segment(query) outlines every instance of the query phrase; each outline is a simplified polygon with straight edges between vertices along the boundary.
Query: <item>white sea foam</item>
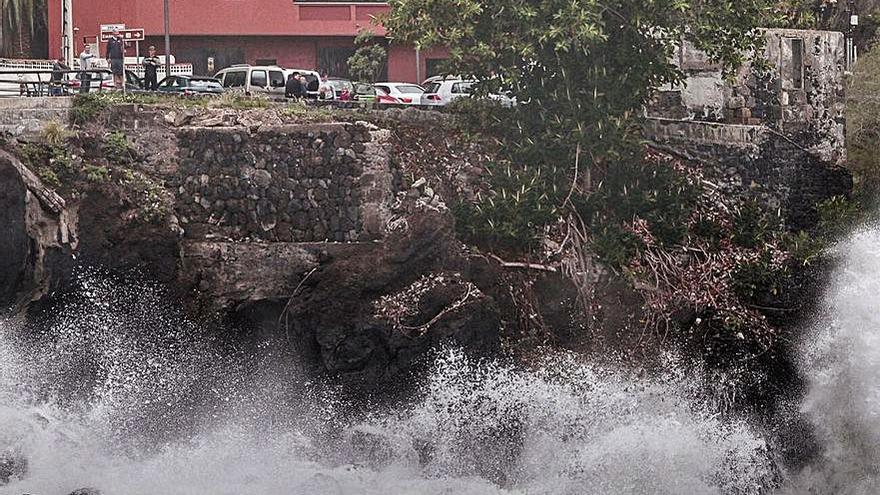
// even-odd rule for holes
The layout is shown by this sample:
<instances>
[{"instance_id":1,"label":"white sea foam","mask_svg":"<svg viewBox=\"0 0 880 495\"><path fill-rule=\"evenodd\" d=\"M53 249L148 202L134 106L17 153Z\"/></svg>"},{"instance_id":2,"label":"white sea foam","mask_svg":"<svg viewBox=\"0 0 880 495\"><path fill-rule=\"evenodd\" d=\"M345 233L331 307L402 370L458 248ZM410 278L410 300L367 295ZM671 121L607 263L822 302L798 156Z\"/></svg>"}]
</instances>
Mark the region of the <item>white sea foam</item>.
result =
<instances>
[{"instance_id":1,"label":"white sea foam","mask_svg":"<svg viewBox=\"0 0 880 495\"><path fill-rule=\"evenodd\" d=\"M470 359L458 350L440 351L434 369L415 398L391 408L376 408L355 418L333 389L302 381L293 361L270 345L245 350L224 343L217 332L195 325L163 303L161 293L147 286L126 287L86 275L75 298L64 305L40 338L25 338L14 324L0 322L0 451L27 461L27 474L0 489L1 495L63 495L83 486L97 487L107 495L174 494L200 495L249 494L645 494L876 494L880 461L880 313L876 309L880 287L880 233L869 230L843 246L847 259L829 290L826 321L819 322L817 336L805 343L803 367L811 385L802 410L812 421L823 452L814 464L793 474L777 466L759 429L721 414L706 400L699 371L670 361L668 372L658 375L591 365L570 354L553 354L528 367Z\"/></svg>"}]
</instances>

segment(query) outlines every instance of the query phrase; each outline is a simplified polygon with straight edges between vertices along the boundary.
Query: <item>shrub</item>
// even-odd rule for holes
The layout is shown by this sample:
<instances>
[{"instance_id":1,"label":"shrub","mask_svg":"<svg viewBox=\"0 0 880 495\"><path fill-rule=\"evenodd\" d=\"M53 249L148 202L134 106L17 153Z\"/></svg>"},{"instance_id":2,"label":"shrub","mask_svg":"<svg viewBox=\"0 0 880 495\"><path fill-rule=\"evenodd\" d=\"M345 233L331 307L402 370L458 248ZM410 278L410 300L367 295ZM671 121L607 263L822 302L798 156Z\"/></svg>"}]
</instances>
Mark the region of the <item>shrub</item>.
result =
<instances>
[{"instance_id":1,"label":"shrub","mask_svg":"<svg viewBox=\"0 0 880 495\"><path fill-rule=\"evenodd\" d=\"M769 250L764 250L756 260L738 264L732 275L733 289L740 299L751 304L759 303L768 296L781 294L782 289L787 273L784 267L776 266L773 261L772 255Z\"/></svg>"},{"instance_id":2,"label":"shrub","mask_svg":"<svg viewBox=\"0 0 880 495\"><path fill-rule=\"evenodd\" d=\"M518 167L511 164L490 163L486 166L490 174L490 189L480 195L476 204L460 203L453 208L459 230L472 242L492 248L522 251L533 247L546 226L558 219L562 188L557 182L559 175L554 167Z\"/></svg>"},{"instance_id":3,"label":"shrub","mask_svg":"<svg viewBox=\"0 0 880 495\"><path fill-rule=\"evenodd\" d=\"M592 227L592 233L591 244L594 252L603 262L616 269L621 269L629 264L634 258L638 256L643 246L642 240L634 233L624 229L620 224L612 223Z\"/></svg>"},{"instance_id":4,"label":"shrub","mask_svg":"<svg viewBox=\"0 0 880 495\"><path fill-rule=\"evenodd\" d=\"M866 220L866 213L859 201L853 201L841 196L835 196L818 204L817 209L819 216L818 230L820 234L830 240L837 240L851 231L860 223Z\"/></svg>"},{"instance_id":5,"label":"shrub","mask_svg":"<svg viewBox=\"0 0 880 495\"><path fill-rule=\"evenodd\" d=\"M114 131L107 136L103 147L106 157L111 161L118 164L125 163L132 159L132 150L126 135L119 131Z\"/></svg>"},{"instance_id":6,"label":"shrub","mask_svg":"<svg viewBox=\"0 0 880 495\"><path fill-rule=\"evenodd\" d=\"M763 206L756 199L749 199L736 207L733 213L733 241L736 245L747 248L756 248L765 242L779 225L779 217L768 214Z\"/></svg>"},{"instance_id":7,"label":"shrub","mask_svg":"<svg viewBox=\"0 0 880 495\"><path fill-rule=\"evenodd\" d=\"M109 170L105 167L101 166L89 165L85 165L84 170L85 176L88 181L96 183L107 183L110 179L110 174Z\"/></svg>"},{"instance_id":8,"label":"shrub","mask_svg":"<svg viewBox=\"0 0 880 495\"><path fill-rule=\"evenodd\" d=\"M721 244L722 239L726 238L724 228L719 222L709 219L702 218L693 223L691 230L693 234L708 241L710 246L714 249L719 249Z\"/></svg>"},{"instance_id":9,"label":"shrub","mask_svg":"<svg viewBox=\"0 0 880 495\"><path fill-rule=\"evenodd\" d=\"M668 246L680 243L687 232L688 221L694 209L700 190L666 164L650 162L638 155L633 155L608 170L604 181L600 183L589 197L575 200L576 210L594 231L598 228L607 230L608 225L629 223L638 218L645 220L648 224L652 234L661 245Z\"/></svg>"},{"instance_id":10,"label":"shrub","mask_svg":"<svg viewBox=\"0 0 880 495\"><path fill-rule=\"evenodd\" d=\"M57 120L50 120L44 124L41 134L44 142L50 145L57 146L63 145L70 133L64 126L62 123Z\"/></svg>"},{"instance_id":11,"label":"shrub","mask_svg":"<svg viewBox=\"0 0 880 495\"><path fill-rule=\"evenodd\" d=\"M109 105L107 100L103 95L92 93L79 94L74 97L73 104L69 114L71 123L77 125L84 125L95 120Z\"/></svg>"}]
</instances>

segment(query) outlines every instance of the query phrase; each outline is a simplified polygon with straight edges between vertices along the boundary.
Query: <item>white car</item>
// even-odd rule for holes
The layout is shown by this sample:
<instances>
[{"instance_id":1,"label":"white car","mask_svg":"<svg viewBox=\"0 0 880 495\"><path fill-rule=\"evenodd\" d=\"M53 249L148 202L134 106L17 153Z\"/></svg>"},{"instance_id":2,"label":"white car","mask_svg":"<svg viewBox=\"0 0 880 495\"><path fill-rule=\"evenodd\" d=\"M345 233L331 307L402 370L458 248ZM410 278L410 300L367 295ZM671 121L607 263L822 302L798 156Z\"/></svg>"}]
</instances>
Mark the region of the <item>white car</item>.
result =
<instances>
[{"instance_id":1,"label":"white car","mask_svg":"<svg viewBox=\"0 0 880 495\"><path fill-rule=\"evenodd\" d=\"M456 99L469 96L472 91L476 81L456 79L445 79L441 80L437 80L428 84L420 98L420 104L427 106L445 106Z\"/></svg>"},{"instance_id":2,"label":"white car","mask_svg":"<svg viewBox=\"0 0 880 495\"><path fill-rule=\"evenodd\" d=\"M425 93L425 89L418 85L410 83L386 82L380 82L373 85L378 89L384 91L387 95L397 99L401 104L412 104L416 105L421 104L421 96Z\"/></svg>"},{"instance_id":3,"label":"white car","mask_svg":"<svg viewBox=\"0 0 880 495\"><path fill-rule=\"evenodd\" d=\"M220 81L223 87L229 90L241 89L247 95L263 93L283 96L285 92L286 80L285 70L277 66L252 66L245 64L241 64L222 69L213 76Z\"/></svg>"}]
</instances>

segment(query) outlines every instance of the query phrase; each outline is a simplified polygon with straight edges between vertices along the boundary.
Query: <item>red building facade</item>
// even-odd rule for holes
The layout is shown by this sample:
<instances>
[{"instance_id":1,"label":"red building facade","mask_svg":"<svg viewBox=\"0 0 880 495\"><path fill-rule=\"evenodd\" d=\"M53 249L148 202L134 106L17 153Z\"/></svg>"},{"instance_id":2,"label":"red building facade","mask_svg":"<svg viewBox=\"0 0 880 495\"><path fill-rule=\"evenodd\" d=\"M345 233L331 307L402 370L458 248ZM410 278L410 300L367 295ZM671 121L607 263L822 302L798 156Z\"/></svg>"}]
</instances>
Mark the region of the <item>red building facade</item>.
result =
<instances>
[{"instance_id":1,"label":"red building facade","mask_svg":"<svg viewBox=\"0 0 880 495\"><path fill-rule=\"evenodd\" d=\"M170 0L171 50L177 61L192 63L196 74L209 74L222 68L236 63L267 64L274 63L288 68L317 69L338 76L347 76L346 58L356 49L353 40L359 31L369 29L381 38L386 33L382 27L374 25L373 17L389 9L386 3L353 3L280 0ZM73 0L73 19L77 53L81 50L83 39L95 40L101 24L125 24L127 28L144 28L147 42L141 44L142 52L150 44L157 46L160 55L164 50L163 0ZM388 49L387 80L416 82L433 74L446 53L438 48L418 54L410 47L389 44ZM62 46L61 0L49 0L49 54L51 58L60 58Z\"/></svg>"}]
</instances>

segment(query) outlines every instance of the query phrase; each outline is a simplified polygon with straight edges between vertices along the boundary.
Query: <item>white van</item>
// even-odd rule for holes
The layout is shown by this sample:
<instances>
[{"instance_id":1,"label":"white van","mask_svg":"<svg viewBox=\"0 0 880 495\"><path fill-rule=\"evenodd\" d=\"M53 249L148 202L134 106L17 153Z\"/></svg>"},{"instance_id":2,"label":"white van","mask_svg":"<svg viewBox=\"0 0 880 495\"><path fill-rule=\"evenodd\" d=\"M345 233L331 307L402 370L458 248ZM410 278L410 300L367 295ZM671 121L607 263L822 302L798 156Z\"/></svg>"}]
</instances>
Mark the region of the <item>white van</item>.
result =
<instances>
[{"instance_id":1,"label":"white van","mask_svg":"<svg viewBox=\"0 0 880 495\"><path fill-rule=\"evenodd\" d=\"M216 73L214 77L219 80L223 87L228 90L241 90L247 95L263 93L284 96L285 91L286 75L285 70L277 66L252 66L245 64L240 64L223 69Z\"/></svg>"}]
</instances>

